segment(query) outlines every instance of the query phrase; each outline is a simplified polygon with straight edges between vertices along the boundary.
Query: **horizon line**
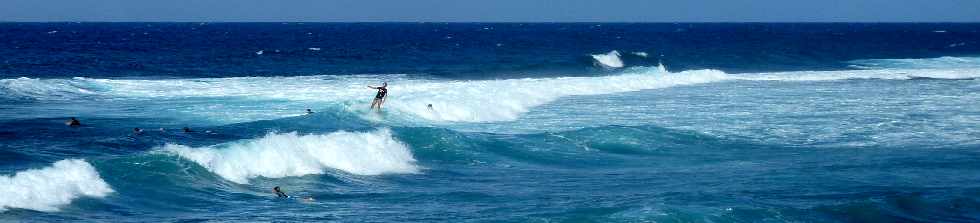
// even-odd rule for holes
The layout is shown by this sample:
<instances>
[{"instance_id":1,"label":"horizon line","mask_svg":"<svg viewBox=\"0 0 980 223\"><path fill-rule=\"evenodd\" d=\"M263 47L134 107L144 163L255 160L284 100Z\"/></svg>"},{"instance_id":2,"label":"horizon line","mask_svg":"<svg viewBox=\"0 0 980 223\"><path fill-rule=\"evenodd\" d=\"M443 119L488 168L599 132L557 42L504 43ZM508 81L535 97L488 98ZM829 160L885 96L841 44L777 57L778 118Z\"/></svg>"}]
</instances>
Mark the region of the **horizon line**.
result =
<instances>
[{"instance_id":1,"label":"horizon line","mask_svg":"<svg viewBox=\"0 0 980 223\"><path fill-rule=\"evenodd\" d=\"M458 24L485 23L510 24L546 24L569 23L595 24L600 23L639 24L786 24L790 23L799 24L902 24L922 24L926 23L939 24L967 24L980 23L980 21L169 21L165 20L155 21L124 21L102 20L90 20L72 21L66 20L34 21L0 20L0 23L435 23Z\"/></svg>"}]
</instances>

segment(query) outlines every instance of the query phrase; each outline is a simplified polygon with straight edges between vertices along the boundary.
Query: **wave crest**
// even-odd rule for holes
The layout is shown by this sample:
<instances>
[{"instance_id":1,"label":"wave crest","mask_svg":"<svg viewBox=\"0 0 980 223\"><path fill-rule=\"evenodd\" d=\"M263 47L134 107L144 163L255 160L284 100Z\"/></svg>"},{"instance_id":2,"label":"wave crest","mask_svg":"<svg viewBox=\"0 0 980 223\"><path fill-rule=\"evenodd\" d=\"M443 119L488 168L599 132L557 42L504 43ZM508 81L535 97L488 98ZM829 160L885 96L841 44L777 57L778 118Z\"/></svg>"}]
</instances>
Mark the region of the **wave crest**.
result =
<instances>
[{"instance_id":1,"label":"wave crest","mask_svg":"<svg viewBox=\"0 0 980 223\"><path fill-rule=\"evenodd\" d=\"M597 54L591 55L595 61L604 67L609 68L621 68L625 66L621 58L621 55L616 49L605 54Z\"/></svg>"},{"instance_id":2,"label":"wave crest","mask_svg":"<svg viewBox=\"0 0 980 223\"><path fill-rule=\"evenodd\" d=\"M397 87L391 87L392 91L388 108L397 113L406 113L413 117L420 117L427 120L461 122L487 122L516 120L522 114L527 112L532 108L566 96L608 94L685 85L715 82L729 79L729 75L717 70L697 70L674 73L668 73L661 67L655 68L633 68L627 74L597 77L575 77L474 81L459 81L443 83L423 83ZM426 108L428 104L433 104L433 109Z\"/></svg>"},{"instance_id":3,"label":"wave crest","mask_svg":"<svg viewBox=\"0 0 980 223\"><path fill-rule=\"evenodd\" d=\"M93 166L83 160L77 159L67 159L56 162L50 167L39 169L34 169L18 172L13 176L0 176L0 211L4 211L8 208L19 208L50 212L59 210L58 206L65 205L80 197L104 197L113 191L110 187L100 176Z\"/></svg>"},{"instance_id":4,"label":"wave crest","mask_svg":"<svg viewBox=\"0 0 980 223\"><path fill-rule=\"evenodd\" d=\"M361 133L341 131L323 135L302 135L295 133L270 133L261 138L221 145L197 148L171 144L164 146L163 150L197 163L212 172L230 181L241 184L247 184L250 179L257 177L277 178L313 174L322 174L328 168L359 175L374 175L390 173L417 173L419 168L415 164L415 159L406 145L393 138L390 129L383 129L372 132Z\"/></svg>"}]
</instances>

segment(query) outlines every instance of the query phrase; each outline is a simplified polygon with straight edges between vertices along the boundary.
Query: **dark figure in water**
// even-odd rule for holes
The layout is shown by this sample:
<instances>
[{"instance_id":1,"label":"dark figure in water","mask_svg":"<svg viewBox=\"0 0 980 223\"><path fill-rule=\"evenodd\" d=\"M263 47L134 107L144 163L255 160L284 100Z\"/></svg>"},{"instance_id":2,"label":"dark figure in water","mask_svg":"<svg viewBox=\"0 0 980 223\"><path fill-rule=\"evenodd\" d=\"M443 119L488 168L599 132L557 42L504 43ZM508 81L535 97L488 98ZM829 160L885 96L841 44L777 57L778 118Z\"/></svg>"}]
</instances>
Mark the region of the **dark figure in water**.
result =
<instances>
[{"instance_id":1,"label":"dark figure in water","mask_svg":"<svg viewBox=\"0 0 980 223\"><path fill-rule=\"evenodd\" d=\"M371 109L376 109L380 111L381 108L385 100L387 92L387 87L386 89L387 83L383 81L383 85L379 87L367 86L370 88L379 90L378 91L376 95L376 96L371 105Z\"/></svg>"},{"instance_id":2,"label":"dark figure in water","mask_svg":"<svg viewBox=\"0 0 980 223\"><path fill-rule=\"evenodd\" d=\"M192 130L188 127L184 127L182 128L183 132L188 133L193 132L193 130Z\"/></svg>"},{"instance_id":3,"label":"dark figure in water","mask_svg":"<svg viewBox=\"0 0 980 223\"><path fill-rule=\"evenodd\" d=\"M134 128L133 130L133 134L135 135L139 135L142 134L143 130L142 132L142 129L138 128Z\"/></svg>"},{"instance_id":4,"label":"dark figure in water","mask_svg":"<svg viewBox=\"0 0 980 223\"><path fill-rule=\"evenodd\" d=\"M283 192L282 192L279 186L277 186L273 188L274 193L276 194L278 198L288 198L290 197Z\"/></svg>"},{"instance_id":5,"label":"dark figure in water","mask_svg":"<svg viewBox=\"0 0 980 223\"><path fill-rule=\"evenodd\" d=\"M75 118L76 117L71 117L69 121L66 122L66 125L73 127L81 126L80 125L80 121Z\"/></svg>"},{"instance_id":6,"label":"dark figure in water","mask_svg":"<svg viewBox=\"0 0 980 223\"><path fill-rule=\"evenodd\" d=\"M314 112L310 109L306 109L306 113L309 114L313 114Z\"/></svg>"},{"instance_id":7,"label":"dark figure in water","mask_svg":"<svg viewBox=\"0 0 980 223\"><path fill-rule=\"evenodd\" d=\"M430 111L434 110L433 105L432 104L428 104L427 107Z\"/></svg>"}]
</instances>

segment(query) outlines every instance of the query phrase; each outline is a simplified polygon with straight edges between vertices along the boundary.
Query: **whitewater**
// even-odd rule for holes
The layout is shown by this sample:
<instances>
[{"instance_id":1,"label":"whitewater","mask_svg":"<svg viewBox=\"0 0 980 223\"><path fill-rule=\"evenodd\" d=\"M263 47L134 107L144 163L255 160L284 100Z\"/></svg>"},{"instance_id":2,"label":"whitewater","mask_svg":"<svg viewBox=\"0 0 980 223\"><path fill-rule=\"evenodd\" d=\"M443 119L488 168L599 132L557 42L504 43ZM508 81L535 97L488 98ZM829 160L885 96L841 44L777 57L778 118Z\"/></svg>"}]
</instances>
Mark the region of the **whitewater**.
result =
<instances>
[{"instance_id":1,"label":"whitewater","mask_svg":"<svg viewBox=\"0 0 980 223\"><path fill-rule=\"evenodd\" d=\"M980 152L980 66L971 25L915 24L372 24L137 24L0 24L0 30L23 30L0 38L23 48L0 48L0 179L0 221L87 221L142 222L149 221L538 222L973 222L980 218ZM375 84L388 82L388 98L381 112L369 110ZM75 39L103 62L91 64L57 38ZM293 198L276 198L273 187L279 187ZM77 128L64 125L73 116L82 122ZM184 33L181 38L162 38L164 33ZM48 40L48 46L22 39Z\"/></svg>"},{"instance_id":2,"label":"whitewater","mask_svg":"<svg viewBox=\"0 0 980 223\"><path fill-rule=\"evenodd\" d=\"M568 77L489 80L452 80L404 75L334 77L330 76L266 77L141 80L82 78L59 79L17 78L0 80L5 99L35 103L76 103L80 101L98 106L75 110L74 115L118 114L122 116L165 115L177 120L190 118L220 125L268 120L305 118L304 108L362 121L363 132L336 131L327 133L274 132L222 144L190 146L172 142L150 148L142 156L163 156L186 160L231 183L249 185L256 178L271 179L321 175L335 170L342 174L337 177L407 174L429 175L438 168L416 160L418 149L402 141L393 130L369 126L390 125L402 128L436 127L468 132L523 134L574 131L584 128L612 125L632 126L641 123L656 123L664 127L690 130L717 137L747 137L752 141L772 144L842 146L896 146L922 144L977 145L977 118L963 113L916 127L914 117L880 120L875 130L838 128L829 133L819 129L848 124L869 128L851 120L790 124L757 133L756 127L772 121L746 119L689 125L684 118L650 112L678 105L659 94L657 89L682 89L700 91L715 88L766 88L787 89L797 85L824 86L884 83L898 81L916 84L916 80L963 81L970 88L980 88L975 82L980 73L972 64L950 68L934 68L934 59L924 59L921 65L900 61L897 66L843 71L813 71L731 74L716 70L695 70L670 72L664 67L630 67L617 74L593 77ZM25 195L3 198L3 209L19 208L50 212L56 211L82 197L104 198L114 191L87 162L76 160L64 160L39 170L25 170L4 178L3 193ZM365 86L381 80L389 81L391 93L385 111L379 115L366 110L363 96L371 93ZM887 106L853 107L828 114L875 112L880 114L899 113L908 107L886 112ZM944 101L977 112L970 104L980 99L979 91L970 91L954 101ZM768 106L752 112L775 111L770 120L803 112ZM6 119L19 119L38 115L24 112L28 107L4 109ZM685 111L690 117L710 118L725 112L702 107L695 111ZM685 106L732 100L726 92L695 94L715 98ZM145 111L118 111L117 103L140 103ZM586 151L598 149L594 145L561 136L557 140L568 140ZM835 139L851 134L870 134L868 140L840 141ZM630 105L637 98L656 101L653 108ZM220 104L199 102L215 100L227 101ZM646 143L625 141L626 145L642 145ZM946 96L937 96L921 100L940 100ZM914 98L903 98L907 103L914 103ZM844 98L834 104L850 103ZM945 109L936 105L924 109ZM852 100L864 100L855 94Z\"/></svg>"}]
</instances>

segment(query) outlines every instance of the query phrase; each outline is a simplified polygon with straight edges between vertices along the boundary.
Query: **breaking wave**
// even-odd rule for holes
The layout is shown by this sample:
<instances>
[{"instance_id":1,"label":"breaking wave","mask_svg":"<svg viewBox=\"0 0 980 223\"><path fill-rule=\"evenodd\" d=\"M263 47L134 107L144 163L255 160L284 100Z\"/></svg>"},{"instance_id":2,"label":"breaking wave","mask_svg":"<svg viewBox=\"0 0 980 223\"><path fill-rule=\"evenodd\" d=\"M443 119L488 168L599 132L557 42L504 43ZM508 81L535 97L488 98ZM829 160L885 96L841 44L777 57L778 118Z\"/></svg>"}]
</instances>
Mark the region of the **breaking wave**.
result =
<instances>
[{"instance_id":1,"label":"breaking wave","mask_svg":"<svg viewBox=\"0 0 980 223\"><path fill-rule=\"evenodd\" d=\"M329 169L334 169L357 175L374 175L392 173L415 173L419 171L412 154L406 145L393 138L391 131L386 128L371 132L351 132L341 131L323 135L316 134L302 135L295 133L270 133L263 137L257 139L234 142L226 144L196 148L181 145L167 144L162 150L192 161L227 180L241 184L247 184L250 179L258 177L277 178L325 173Z\"/></svg>"},{"instance_id":2,"label":"breaking wave","mask_svg":"<svg viewBox=\"0 0 980 223\"><path fill-rule=\"evenodd\" d=\"M56 162L50 167L21 171L12 176L0 176L0 199L0 211L4 211L10 208L19 208L50 212L59 210L59 206L66 205L81 197L104 197L113 192L109 185L102 179L94 167L82 159L67 159Z\"/></svg>"}]
</instances>

